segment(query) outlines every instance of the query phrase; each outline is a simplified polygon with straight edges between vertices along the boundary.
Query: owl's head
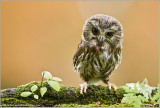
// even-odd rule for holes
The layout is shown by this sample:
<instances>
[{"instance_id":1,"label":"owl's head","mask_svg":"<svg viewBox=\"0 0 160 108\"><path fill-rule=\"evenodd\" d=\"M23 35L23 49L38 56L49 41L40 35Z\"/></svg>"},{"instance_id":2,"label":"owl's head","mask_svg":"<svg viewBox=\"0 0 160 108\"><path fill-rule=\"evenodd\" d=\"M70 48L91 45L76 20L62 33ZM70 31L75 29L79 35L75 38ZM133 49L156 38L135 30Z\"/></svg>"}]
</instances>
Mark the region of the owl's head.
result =
<instances>
[{"instance_id":1,"label":"owl's head","mask_svg":"<svg viewBox=\"0 0 160 108\"><path fill-rule=\"evenodd\" d=\"M99 48L100 49L105 49L103 50L110 48L115 49L113 48L121 47L123 38L123 30L122 26L118 20L110 16L101 14L97 14L93 16L92 16L86 20L86 21L83 27L82 40L86 41L87 42L91 45L93 45Z\"/></svg>"}]
</instances>

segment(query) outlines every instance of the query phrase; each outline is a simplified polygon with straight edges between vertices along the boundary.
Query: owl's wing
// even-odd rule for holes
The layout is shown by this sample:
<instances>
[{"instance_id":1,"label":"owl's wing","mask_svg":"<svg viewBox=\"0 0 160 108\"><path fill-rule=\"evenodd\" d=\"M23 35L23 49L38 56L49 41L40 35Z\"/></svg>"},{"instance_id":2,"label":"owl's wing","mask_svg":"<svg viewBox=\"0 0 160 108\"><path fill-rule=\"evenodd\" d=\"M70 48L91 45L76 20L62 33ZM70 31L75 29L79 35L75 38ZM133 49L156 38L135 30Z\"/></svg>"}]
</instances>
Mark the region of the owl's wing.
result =
<instances>
[{"instance_id":1,"label":"owl's wing","mask_svg":"<svg viewBox=\"0 0 160 108\"><path fill-rule=\"evenodd\" d=\"M81 40L79 44L76 52L73 58L73 63L75 68L78 64L78 61L80 60L78 60L80 56L83 52L85 48L84 47L83 41Z\"/></svg>"}]
</instances>

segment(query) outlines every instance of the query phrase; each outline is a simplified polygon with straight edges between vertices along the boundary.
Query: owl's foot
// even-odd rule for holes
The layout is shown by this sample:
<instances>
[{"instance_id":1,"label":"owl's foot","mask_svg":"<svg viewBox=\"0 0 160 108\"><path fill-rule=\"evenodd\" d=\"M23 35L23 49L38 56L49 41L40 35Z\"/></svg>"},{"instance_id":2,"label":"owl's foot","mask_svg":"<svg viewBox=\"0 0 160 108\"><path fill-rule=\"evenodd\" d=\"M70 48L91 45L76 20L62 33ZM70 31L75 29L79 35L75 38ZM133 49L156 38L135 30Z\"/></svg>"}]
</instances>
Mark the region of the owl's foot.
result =
<instances>
[{"instance_id":1,"label":"owl's foot","mask_svg":"<svg viewBox=\"0 0 160 108\"><path fill-rule=\"evenodd\" d=\"M109 88L110 91L112 87L113 88L115 92L116 90L116 85L112 83L111 84L108 80L107 85Z\"/></svg>"},{"instance_id":2,"label":"owl's foot","mask_svg":"<svg viewBox=\"0 0 160 108\"><path fill-rule=\"evenodd\" d=\"M83 92L86 93L86 90L88 86L87 82L82 83L84 84L80 84L81 90L80 89L80 94L83 94Z\"/></svg>"}]
</instances>

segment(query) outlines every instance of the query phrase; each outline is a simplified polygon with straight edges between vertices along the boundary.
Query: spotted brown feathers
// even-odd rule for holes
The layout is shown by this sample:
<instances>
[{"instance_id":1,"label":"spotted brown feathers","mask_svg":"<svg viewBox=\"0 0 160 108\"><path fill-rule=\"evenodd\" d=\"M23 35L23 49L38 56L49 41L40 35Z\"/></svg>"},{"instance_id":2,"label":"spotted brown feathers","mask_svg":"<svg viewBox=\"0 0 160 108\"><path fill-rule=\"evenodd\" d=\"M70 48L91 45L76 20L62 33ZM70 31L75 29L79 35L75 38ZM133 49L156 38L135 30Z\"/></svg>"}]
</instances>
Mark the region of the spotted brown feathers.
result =
<instances>
[{"instance_id":1,"label":"spotted brown feathers","mask_svg":"<svg viewBox=\"0 0 160 108\"><path fill-rule=\"evenodd\" d=\"M121 54L123 35L123 29L119 21L114 18L110 16L101 14L96 14L98 15L95 15L86 20L86 21L83 28L82 38L78 46L77 52L75 54L73 58L73 60L74 70L79 73L80 77L85 81L91 84L101 80L105 82L106 83L105 81L109 79L109 77L118 66L120 64L122 57L122 52ZM106 34L108 32L114 33L112 35L107 37ZM95 29L96 28L97 33L93 33L93 29Z\"/></svg>"}]
</instances>

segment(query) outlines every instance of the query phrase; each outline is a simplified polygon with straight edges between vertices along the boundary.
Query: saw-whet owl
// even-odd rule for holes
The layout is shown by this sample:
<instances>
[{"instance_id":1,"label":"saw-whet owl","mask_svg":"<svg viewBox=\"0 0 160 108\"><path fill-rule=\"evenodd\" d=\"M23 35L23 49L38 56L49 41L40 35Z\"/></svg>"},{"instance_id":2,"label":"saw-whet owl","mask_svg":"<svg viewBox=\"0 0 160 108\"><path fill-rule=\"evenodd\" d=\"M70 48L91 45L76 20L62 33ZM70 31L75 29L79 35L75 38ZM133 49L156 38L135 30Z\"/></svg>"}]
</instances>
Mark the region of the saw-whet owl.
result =
<instances>
[{"instance_id":1,"label":"saw-whet owl","mask_svg":"<svg viewBox=\"0 0 160 108\"><path fill-rule=\"evenodd\" d=\"M116 85L109 82L109 77L118 66L121 62L122 56L121 48L122 49L123 34L123 30L122 26L118 20L111 16L107 15L100 14L96 14L87 19L83 27L82 38L79 43L78 48L73 58L73 60L74 70L79 73L80 76L84 82L81 86L81 93L86 92L87 87L89 84L93 84L99 81L104 81L102 82L106 83L110 90L112 88L116 89Z\"/></svg>"}]
</instances>

